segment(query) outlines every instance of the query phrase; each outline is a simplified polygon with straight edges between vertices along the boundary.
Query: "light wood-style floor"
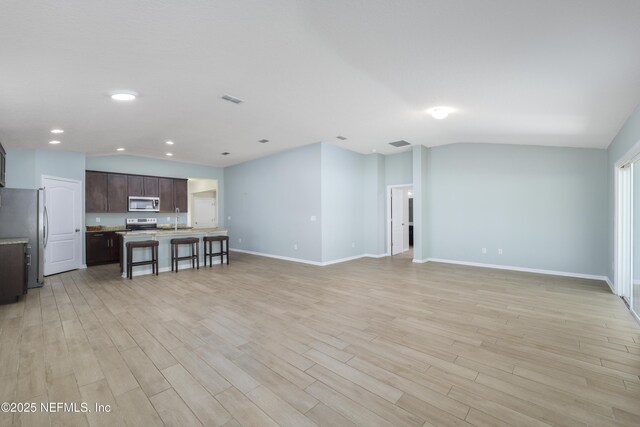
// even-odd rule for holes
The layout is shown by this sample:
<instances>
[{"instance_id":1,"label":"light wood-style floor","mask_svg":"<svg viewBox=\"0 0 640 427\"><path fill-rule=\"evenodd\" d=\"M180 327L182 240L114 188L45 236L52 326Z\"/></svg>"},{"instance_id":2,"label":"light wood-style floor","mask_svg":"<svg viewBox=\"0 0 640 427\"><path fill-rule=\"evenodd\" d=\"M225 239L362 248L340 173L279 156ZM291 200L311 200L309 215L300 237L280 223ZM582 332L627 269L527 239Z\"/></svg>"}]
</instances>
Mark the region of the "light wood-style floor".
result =
<instances>
[{"instance_id":1,"label":"light wood-style floor","mask_svg":"<svg viewBox=\"0 0 640 427\"><path fill-rule=\"evenodd\" d=\"M70 413L0 414L0 425L118 425L333 426L640 426L640 327L603 282L430 263L418 265L406 258L364 259L328 267L316 267L234 253L230 265L122 280L115 266L96 267L51 277L41 290L32 290L21 303L0 307L0 402L86 402L112 405L110 414Z\"/></svg>"}]
</instances>

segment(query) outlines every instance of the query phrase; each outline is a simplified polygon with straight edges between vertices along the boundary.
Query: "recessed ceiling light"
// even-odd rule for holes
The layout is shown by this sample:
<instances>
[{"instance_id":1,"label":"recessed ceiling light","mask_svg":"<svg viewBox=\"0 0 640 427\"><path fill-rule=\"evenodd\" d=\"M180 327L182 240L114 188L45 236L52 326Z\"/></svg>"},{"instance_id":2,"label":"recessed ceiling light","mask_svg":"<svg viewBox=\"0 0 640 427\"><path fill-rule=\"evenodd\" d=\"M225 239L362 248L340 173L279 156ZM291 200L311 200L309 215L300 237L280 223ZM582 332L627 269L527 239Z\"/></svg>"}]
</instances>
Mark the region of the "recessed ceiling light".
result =
<instances>
[{"instance_id":1,"label":"recessed ceiling light","mask_svg":"<svg viewBox=\"0 0 640 427\"><path fill-rule=\"evenodd\" d=\"M257 142L263 143L266 143L270 141L267 139L262 139Z\"/></svg>"},{"instance_id":2,"label":"recessed ceiling light","mask_svg":"<svg viewBox=\"0 0 640 427\"><path fill-rule=\"evenodd\" d=\"M166 144L169 145L174 145L174 142L172 141L166 141Z\"/></svg>"},{"instance_id":3,"label":"recessed ceiling light","mask_svg":"<svg viewBox=\"0 0 640 427\"><path fill-rule=\"evenodd\" d=\"M426 113L430 115L434 118L438 120L444 119L444 118L448 117L448 115L454 111L454 109L449 107L442 106L438 106L427 110Z\"/></svg>"},{"instance_id":4,"label":"recessed ceiling light","mask_svg":"<svg viewBox=\"0 0 640 427\"><path fill-rule=\"evenodd\" d=\"M225 156L231 154L228 152L224 152L220 154L223 155Z\"/></svg>"},{"instance_id":5,"label":"recessed ceiling light","mask_svg":"<svg viewBox=\"0 0 640 427\"><path fill-rule=\"evenodd\" d=\"M132 91L124 90L121 90L114 92L110 95L113 100L122 101L130 101L135 100L138 95L138 93Z\"/></svg>"},{"instance_id":6,"label":"recessed ceiling light","mask_svg":"<svg viewBox=\"0 0 640 427\"><path fill-rule=\"evenodd\" d=\"M169 152L165 154L167 155L165 156L169 156L169 157L173 156L173 154Z\"/></svg>"},{"instance_id":7,"label":"recessed ceiling light","mask_svg":"<svg viewBox=\"0 0 640 427\"><path fill-rule=\"evenodd\" d=\"M347 140L347 137L345 137L340 135L335 137L338 139L341 140Z\"/></svg>"},{"instance_id":8,"label":"recessed ceiling light","mask_svg":"<svg viewBox=\"0 0 640 427\"><path fill-rule=\"evenodd\" d=\"M53 134L59 134L64 133L64 130L60 129L53 129L49 132Z\"/></svg>"},{"instance_id":9,"label":"recessed ceiling light","mask_svg":"<svg viewBox=\"0 0 640 427\"><path fill-rule=\"evenodd\" d=\"M49 141L49 144L56 145L56 144L60 144L60 141L58 140L53 140Z\"/></svg>"},{"instance_id":10,"label":"recessed ceiling light","mask_svg":"<svg viewBox=\"0 0 640 427\"><path fill-rule=\"evenodd\" d=\"M122 152L120 151L125 151L125 148L117 148L117 151Z\"/></svg>"}]
</instances>

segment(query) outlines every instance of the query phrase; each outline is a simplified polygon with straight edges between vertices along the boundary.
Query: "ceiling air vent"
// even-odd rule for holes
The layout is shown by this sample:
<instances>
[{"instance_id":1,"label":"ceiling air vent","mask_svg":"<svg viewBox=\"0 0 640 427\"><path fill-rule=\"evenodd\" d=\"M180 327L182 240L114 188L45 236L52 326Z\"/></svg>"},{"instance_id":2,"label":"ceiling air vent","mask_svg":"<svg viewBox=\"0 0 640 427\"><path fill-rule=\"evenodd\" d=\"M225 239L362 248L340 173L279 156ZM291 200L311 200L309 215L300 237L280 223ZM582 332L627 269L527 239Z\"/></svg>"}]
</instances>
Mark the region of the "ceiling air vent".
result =
<instances>
[{"instance_id":1,"label":"ceiling air vent","mask_svg":"<svg viewBox=\"0 0 640 427\"><path fill-rule=\"evenodd\" d=\"M343 136L339 135L340 136L336 136L337 139L342 140L347 140L347 138Z\"/></svg>"},{"instance_id":2,"label":"ceiling air vent","mask_svg":"<svg viewBox=\"0 0 640 427\"><path fill-rule=\"evenodd\" d=\"M228 152L225 152L221 153L221 155L225 156L231 154Z\"/></svg>"},{"instance_id":3,"label":"ceiling air vent","mask_svg":"<svg viewBox=\"0 0 640 427\"><path fill-rule=\"evenodd\" d=\"M263 143L266 143L270 141L267 139L262 139L257 142Z\"/></svg>"},{"instance_id":4,"label":"ceiling air vent","mask_svg":"<svg viewBox=\"0 0 640 427\"><path fill-rule=\"evenodd\" d=\"M402 147L410 145L410 143L404 140L400 140L398 141L397 141L389 143L391 145L395 147Z\"/></svg>"},{"instance_id":5,"label":"ceiling air vent","mask_svg":"<svg viewBox=\"0 0 640 427\"><path fill-rule=\"evenodd\" d=\"M239 104L243 102L244 101L240 99L226 94L222 96L222 99L236 104Z\"/></svg>"}]
</instances>

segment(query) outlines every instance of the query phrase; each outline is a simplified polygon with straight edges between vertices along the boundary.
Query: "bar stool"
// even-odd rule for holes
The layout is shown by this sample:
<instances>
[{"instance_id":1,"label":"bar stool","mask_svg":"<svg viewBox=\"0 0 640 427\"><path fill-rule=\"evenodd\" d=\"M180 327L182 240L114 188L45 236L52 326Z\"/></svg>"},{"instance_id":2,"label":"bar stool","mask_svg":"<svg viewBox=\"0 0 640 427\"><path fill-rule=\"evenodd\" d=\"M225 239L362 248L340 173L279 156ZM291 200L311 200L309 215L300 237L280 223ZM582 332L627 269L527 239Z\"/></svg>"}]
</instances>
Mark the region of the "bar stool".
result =
<instances>
[{"instance_id":1,"label":"bar stool","mask_svg":"<svg viewBox=\"0 0 640 427\"><path fill-rule=\"evenodd\" d=\"M148 265L152 265L152 273L158 276L158 250L159 242L155 240L149 240L145 241L126 242L127 258L127 276L131 281L132 277L132 268L135 266ZM141 248L151 248L151 259L133 262L133 249L138 249Z\"/></svg>"},{"instance_id":2,"label":"bar stool","mask_svg":"<svg viewBox=\"0 0 640 427\"><path fill-rule=\"evenodd\" d=\"M229 264L229 236L206 236L203 238L204 248L204 261L206 266L207 257L209 257L210 268L212 267L213 257L220 256L221 260L221 266L224 260L224 256L226 254L227 264ZM220 252L214 253L212 251L212 242L220 242ZM223 243L226 242L226 250L223 250Z\"/></svg>"},{"instance_id":3,"label":"bar stool","mask_svg":"<svg viewBox=\"0 0 640 427\"><path fill-rule=\"evenodd\" d=\"M191 238L175 238L170 240L171 246L171 253L172 271L174 271L174 264L175 266L175 272L178 273L178 267L179 261L184 260L191 260L192 264L192 268L196 268L196 262L199 270L199 238L193 237ZM179 257L179 245L186 245L190 245L190 255Z\"/></svg>"}]
</instances>

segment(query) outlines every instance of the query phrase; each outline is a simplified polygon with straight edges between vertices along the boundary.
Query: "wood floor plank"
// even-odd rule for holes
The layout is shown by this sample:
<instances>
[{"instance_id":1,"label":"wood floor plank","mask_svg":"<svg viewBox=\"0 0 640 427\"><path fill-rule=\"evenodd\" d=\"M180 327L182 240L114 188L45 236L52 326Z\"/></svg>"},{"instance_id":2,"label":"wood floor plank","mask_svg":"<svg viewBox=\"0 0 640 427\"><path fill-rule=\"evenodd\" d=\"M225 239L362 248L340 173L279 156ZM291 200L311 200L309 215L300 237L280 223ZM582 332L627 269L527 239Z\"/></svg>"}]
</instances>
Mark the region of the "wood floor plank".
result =
<instances>
[{"instance_id":1,"label":"wood floor plank","mask_svg":"<svg viewBox=\"0 0 640 427\"><path fill-rule=\"evenodd\" d=\"M113 406L109 414L89 413L0 414L0 425L228 425L286 425L513 426L636 427L640 421L640 327L604 282L592 280L434 263L413 264L410 257L365 258L323 267L313 266L237 253L230 264L211 269L190 270L124 280L115 265L98 266L47 277L43 288L31 290L15 304L0 306L0 401L31 400L39 402L96 402Z\"/></svg>"}]
</instances>

